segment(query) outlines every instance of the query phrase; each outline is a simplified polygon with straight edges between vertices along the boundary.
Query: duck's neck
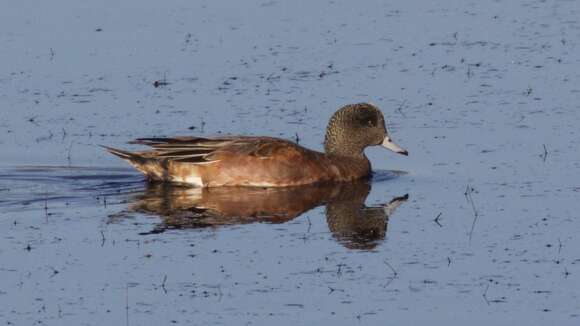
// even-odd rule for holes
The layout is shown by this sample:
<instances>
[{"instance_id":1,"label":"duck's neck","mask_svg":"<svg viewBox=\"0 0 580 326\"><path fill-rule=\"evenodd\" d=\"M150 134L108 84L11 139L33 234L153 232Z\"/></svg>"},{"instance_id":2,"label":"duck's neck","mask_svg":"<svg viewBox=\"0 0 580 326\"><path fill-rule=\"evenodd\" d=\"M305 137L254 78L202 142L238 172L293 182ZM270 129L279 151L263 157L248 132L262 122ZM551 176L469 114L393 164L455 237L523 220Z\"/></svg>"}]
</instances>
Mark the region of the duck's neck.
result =
<instances>
[{"instance_id":1,"label":"duck's neck","mask_svg":"<svg viewBox=\"0 0 580 326\"><path fill-rule=\"evenodd\" d=\"M364 154L364 150L356 146L352 146L351 144L342 142L334 143L336 142L329 142L325 141L324 147L325 153L329 155L347 157L357 159L366 159L366 155Z\"/></svg>"},{"instance_id":2,"label":"duck's neck","mask_svg":"<svg viewBox=\"0 0 580 326\"><path fill-rule=\"evenodd\" d=\"M355 139L348 137L347 133L343 132L338 125L341 122L334 118L330 121L325 135L324 146L325 152L330 155L345 156L355 158L366 159L364 152L365 146L360 144Z\"/></svg>"}]
</instances>

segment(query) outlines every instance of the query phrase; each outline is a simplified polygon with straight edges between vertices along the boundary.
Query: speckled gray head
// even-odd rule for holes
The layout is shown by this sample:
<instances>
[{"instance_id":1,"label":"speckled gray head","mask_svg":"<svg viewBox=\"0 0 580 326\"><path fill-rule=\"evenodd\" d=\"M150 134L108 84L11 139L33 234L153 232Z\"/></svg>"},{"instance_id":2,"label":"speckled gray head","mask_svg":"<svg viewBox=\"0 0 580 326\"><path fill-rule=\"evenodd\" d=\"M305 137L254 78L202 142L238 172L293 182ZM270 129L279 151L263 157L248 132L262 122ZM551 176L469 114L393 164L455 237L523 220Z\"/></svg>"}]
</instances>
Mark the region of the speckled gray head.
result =
<instances>
[{"instance_id":1,"label":"speckled gray head","mask_svg":"<svg viewBox=\"0 0 580 326\"><path fill-rule=\"evenodd\" d=\"M393 142L386 128L384 116L378 107L369 103L359 103L344 106L340 109L332 116L328 125L325 137L325 151L330 154L354 156L362 155L365 148L369 146L380 145L396 153L404 155L408 155L408 151Z\"/></svg>"}]
</instances>

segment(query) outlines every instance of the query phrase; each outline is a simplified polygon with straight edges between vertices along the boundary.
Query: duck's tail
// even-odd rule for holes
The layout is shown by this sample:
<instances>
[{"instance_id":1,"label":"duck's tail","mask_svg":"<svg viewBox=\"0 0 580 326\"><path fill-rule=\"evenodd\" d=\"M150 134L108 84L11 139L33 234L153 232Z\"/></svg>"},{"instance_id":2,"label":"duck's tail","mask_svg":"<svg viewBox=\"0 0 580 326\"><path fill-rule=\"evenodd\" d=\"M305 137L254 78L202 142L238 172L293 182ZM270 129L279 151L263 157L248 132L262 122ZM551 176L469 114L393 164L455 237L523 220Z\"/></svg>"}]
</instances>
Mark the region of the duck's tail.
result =
<instances>
[{"instance_id":1,"label":"duck's tail","mask_svg":"<svg viewBox=\"0 0 580 326\"><path fill-rule=\"evenodd\" d=\"M144 157L141 153L137 152L131 152L110 147L102 145L99 146L103 147L110 153L121 158L126 161L135 168L139 171L147 176L151 180L165 180L163 176L165 175L163 167L159 163L154 160Z\"/></svg>"},{"instance_id":2,"label":"duck's tail","mask_svg":"<svg viewBox=\"0 0 580 326\"><path fill-rule=\"evenodd\" d=\"M138 154L127 151L122 150L103 145L99 145L102 147L108 151L108 152L121 158L125 160L132 160L140 157Z\"/></svg>"}]
</instances>

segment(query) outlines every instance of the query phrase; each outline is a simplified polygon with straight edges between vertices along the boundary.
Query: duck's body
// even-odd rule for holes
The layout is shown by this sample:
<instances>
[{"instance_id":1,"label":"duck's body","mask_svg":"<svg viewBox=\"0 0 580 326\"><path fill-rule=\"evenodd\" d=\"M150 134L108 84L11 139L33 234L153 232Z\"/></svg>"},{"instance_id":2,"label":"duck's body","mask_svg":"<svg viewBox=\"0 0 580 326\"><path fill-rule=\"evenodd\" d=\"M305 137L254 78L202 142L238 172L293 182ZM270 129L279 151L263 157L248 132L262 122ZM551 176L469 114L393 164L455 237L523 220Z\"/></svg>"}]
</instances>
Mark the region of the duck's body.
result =
<instances>
[{"instance_id":1,"label":"duck's body","mask_svg":"<svg viewBox=\"0 0 580 326\"><path fill-rule=\"evenodd\" d=\"M239 186L257 186L261 187L292 186L331 181L341 182L359 179L370 176L370 163L366 157L355 158L334 156L307 149L284 139L265 137L237 137L203 138L183 137L181 138L161 138L139 139L131 143L150 145L155 150L140 152L129 152L111 148L106 148L112 153L126 160L150 179L155 180L189 184L200 187Z\"/></svg>"},{"instance_id":2,"label":"duck's body","mask_svg":"<svg viewBox=\"0 0 580 326\"><path fill-rule=\"evenodd\" d=\"M332 118L327 131L325 142L325 153L310 150L284 139L265 137L230 137L208 138L185 137L173 138L148 138L138 139L132 143L150 146L154 150L137 152L130 152L107 147L108 151L124 159L152 180L183 183L201 187L240 186L274 187L303 185L321 182L346 182L368 177L371 172L370 162L364 154L364 147L380 144L406 156L407 152L391 142L387 134L382 115L376 107L366 103L348 106L338 111Z\"/></svg>"}]
</instances>

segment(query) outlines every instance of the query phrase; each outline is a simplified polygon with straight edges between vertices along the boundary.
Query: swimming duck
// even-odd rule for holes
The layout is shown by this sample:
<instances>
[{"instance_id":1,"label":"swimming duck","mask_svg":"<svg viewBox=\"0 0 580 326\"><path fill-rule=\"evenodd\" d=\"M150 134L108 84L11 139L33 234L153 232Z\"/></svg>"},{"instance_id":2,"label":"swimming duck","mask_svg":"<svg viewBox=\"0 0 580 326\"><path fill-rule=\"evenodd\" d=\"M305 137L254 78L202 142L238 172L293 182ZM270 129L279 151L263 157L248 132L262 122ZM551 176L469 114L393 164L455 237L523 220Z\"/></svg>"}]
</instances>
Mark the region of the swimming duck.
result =
<instances>
[{"instance_id":1,"label":"swimming duck","mask_svg":"<svg viewBox=\"0 0 580 326\"><path fill-rule=\"evenodd\" d=\"M270 137L238 136L230 136L213 138L191 137L161 138L140 138L129 143L149 146L153 150L133 152L103 146L111 153L125 160L153 181L175 182L201 187L237 186L276 187L296 186L324 182L347 182L369 177L371 173L371 165L363 150L369 146L380 145L398 154L408 155L407 151L393 142L386 128L383 115L376 105L365 103L359 103L345 106L336 111L329 121L324 140L324 153L308 149L288 140Z\"/></svg>"}]
</instances>

